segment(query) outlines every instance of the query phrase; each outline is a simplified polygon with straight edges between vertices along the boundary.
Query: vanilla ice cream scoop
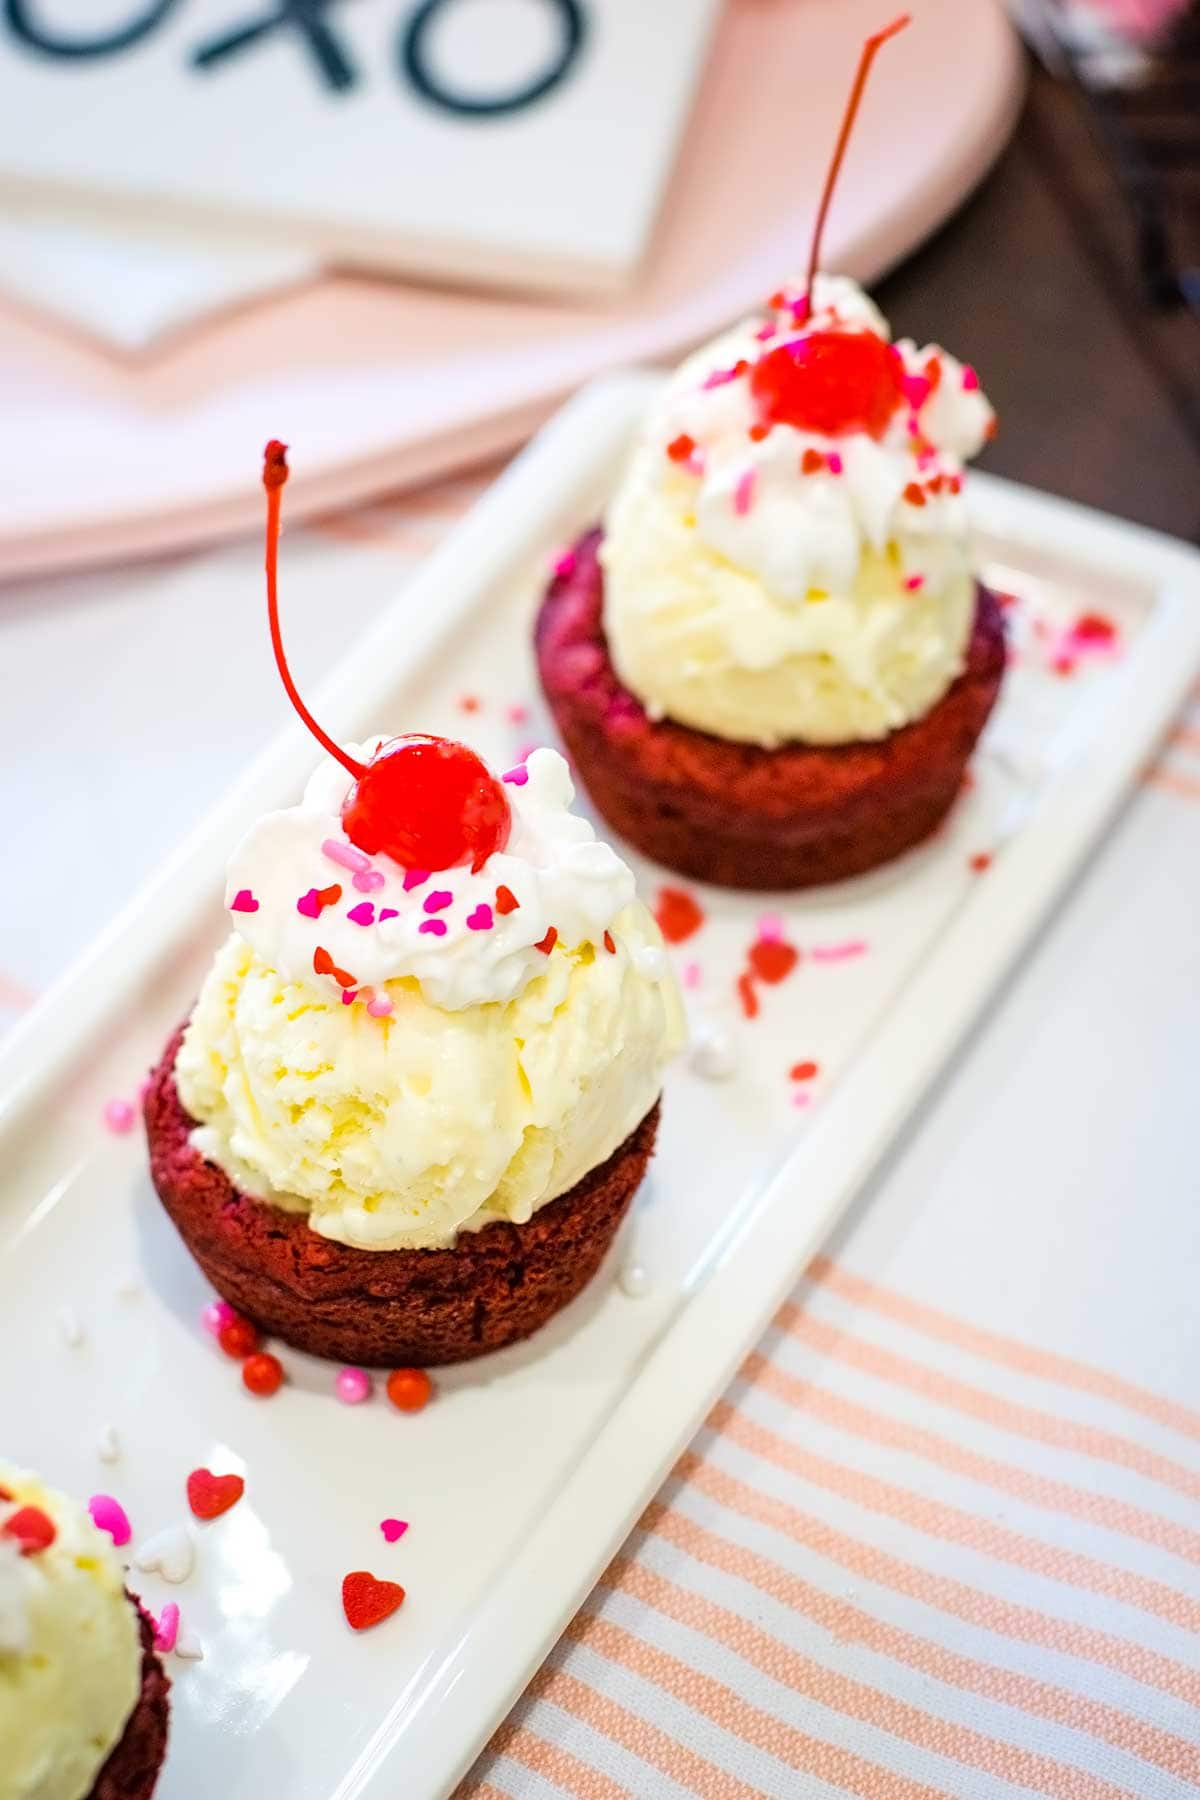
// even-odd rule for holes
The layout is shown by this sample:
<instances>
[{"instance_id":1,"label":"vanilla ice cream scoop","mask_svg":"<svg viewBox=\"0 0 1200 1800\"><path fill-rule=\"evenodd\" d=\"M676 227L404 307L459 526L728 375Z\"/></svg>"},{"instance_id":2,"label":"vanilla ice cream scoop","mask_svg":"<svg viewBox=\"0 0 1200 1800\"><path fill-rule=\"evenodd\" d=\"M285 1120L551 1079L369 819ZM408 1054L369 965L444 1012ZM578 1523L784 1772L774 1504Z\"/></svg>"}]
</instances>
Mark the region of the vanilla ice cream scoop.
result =
<instances>
[{"instance_id":1,"label":"vanilla ice cream scoop","mask_svg":"<svg viewBox=\"0 0 1200 1800\"><path fill-rule=\"evenodd\" d=\"M231 858L227 898L235 928L207 978L176 1058L180 1100L197 1123L192 1143L247 1195L306 1212L314 1232L368 1250L435 1248L499 1218L521 1223L606 1160L656 1104L666 1064L683 1044L682 1007L656 924L634 897L633 874L570 807L574 792L563 757L541 749L504 778L512 819L507 843L477 869L465 864L429 873L356 850L341 828L347 776L337 761L322 762L299 805L260 820Z\"/></svg>"},{"instance_id":2,"label":"vanilla ice cream scoop","mask_svg":"<svg viewBox=\"0 0 1200 1800\"><path fill-rule=\"evenodd\" d=\"M886 323L862 290L846 279L817 276L810 315L797 289L780 290L760 313L683 362L654 406L604 520L605 627L617 673L650 713L734 740L770 746L789 741L834 744L881 737L929 711L962 670L975 606L975 578L962 468L991 433L995 418L974 373L939 348L889 343Z\"/></svg>"},{"instance_id":3,"label":"vanilla ice cream scoop","mask_svg":"<svg viewBox=\"0 0 1200 1800\"><path fill-rule=\"evenodd\" d=\"M0 1461L0 1727L0 1800L83 1800L124 1730L140 1694L141 1652L137 1614L124 1590L122 1572L111 1543L80 1506L24 1471Z\"/></svg>"}]
</instances>

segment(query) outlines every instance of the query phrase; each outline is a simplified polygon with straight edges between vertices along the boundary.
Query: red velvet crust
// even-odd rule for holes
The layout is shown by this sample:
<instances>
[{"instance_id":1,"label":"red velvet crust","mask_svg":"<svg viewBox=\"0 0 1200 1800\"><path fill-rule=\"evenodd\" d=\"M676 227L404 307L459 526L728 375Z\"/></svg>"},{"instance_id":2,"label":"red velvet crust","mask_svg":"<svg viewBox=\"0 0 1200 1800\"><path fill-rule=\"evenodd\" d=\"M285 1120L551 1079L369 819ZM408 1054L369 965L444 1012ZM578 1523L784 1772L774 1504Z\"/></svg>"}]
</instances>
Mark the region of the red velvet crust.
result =
<instances>
[{"instance_id":1,"label":"red velvet crust","mask_svg":"<svg viewBox=\"0 0 1200 1800\"><path fill-rule=\"evenodd\" d=\"M196 1261L219 1294L267 1331L308 1352L345 1363L383 1367L421 1366L467 1360L530 1336L581 1291L598 1269L643 1176L654 1146L659 1112L658 1103L607 1161L520 1226L499 1222L461 1237L453 1250L369 1251L345 1246L311 1232L304 1214L285 1211L240 1194L221 1170L204 1160L187 1141L194 1123L181 1104L172 1072L181 1034L174 1035L151 1081L144 1105L152 1176L159 1196Z\"/></svg>"},{"instance_id":2,"label":"red velvet crust","mask_svg":"<svg viewBox=\"0 0 1200 1800\"><path fill-rule=\"evenodd\" d=\"M734 888L783 890L839 880L878 866L915 845L937 828L956 797L971 753L996 699L1006 661L1002 614L995 596L981 586L965 671L927 715L878 742L825 747L790 744L771 750L723 739L667 720L653 722L615 673L602 625L603 574L597 555L602 533L595 529L578 540L570 572L553 579L536 625L536 652L543 690L579 775L605 820L644 854L691 877Z\"/></svg>"},{"instance_id":3,"label":"red velvet crust","mask_svg":"<svg viewBox=\"0 0 1200 1800\"><path fill-rule=\"evenodd\" d=\"M145 1611L138 1607L142 1655L140 1696L120 1738L102 1767L87 1800L146 1800L153 1794L166 1750L169 1719L169 1683L153 1646L153 1627Z\"/></svg>"}]
</instances>

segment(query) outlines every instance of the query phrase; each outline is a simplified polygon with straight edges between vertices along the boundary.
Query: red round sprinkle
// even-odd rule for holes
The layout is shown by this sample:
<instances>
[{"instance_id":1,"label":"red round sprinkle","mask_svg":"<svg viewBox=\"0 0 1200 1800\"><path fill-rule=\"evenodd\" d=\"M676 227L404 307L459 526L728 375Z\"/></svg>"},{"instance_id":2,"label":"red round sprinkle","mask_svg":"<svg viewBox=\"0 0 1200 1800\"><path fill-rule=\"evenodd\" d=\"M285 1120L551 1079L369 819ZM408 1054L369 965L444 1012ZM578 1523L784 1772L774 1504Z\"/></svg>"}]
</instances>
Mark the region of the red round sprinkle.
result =
<instances>
[{"instance_id":1,"label":"red round sprinkle","mask_svg":"<svg viewBox=\"0 0 1200 1800\"><path fill-rule=\"evenodd\" d=\"M252 1355L259 1347L259 1335L256 1327L247 1319L238 1315L221 1327L218 1333L218 1342L222 1350L232 1358L240 1360Z\"/></svg>"},{"instance_id":2,"label":"red round sprinkle","mask_svg":"<svg viewBox=\"0 0 1200 1800\"><path fill-rule=\"evenodd\" d=\"M352 789L342 813L342 823L353 844L370 854L383 852L406 869L441 870L467 863L476 871L508 842L512 815L504 789L474 752L462 744L440 738L412 736L384 743Z\"/></svg>"},{"instance_id":3,"label":"red round sprinkle","mask_svg":"<svg viewBox=\"0 0 1200 1800\"><path fill-rule=\"evenodd\" d=\"M0 1533L15 1540L23 1557L40 1553L54 1543L57 1533L53 1520L39 1507L25 1505L9 1516L0 1529Z\"/></svg>"},{"instance_id":4,"label":"red round sprinkle","mask_svg":"<svg viewBox=\"0 0 1200 1800\"><path fill-rule=\"evenodd\" d=\"M667 446L667 455L673 461L682 463L687 461L696 448L695 440L688 433L681 433L672 440Z\"/></svg>"},{"instance_id":5,"label":"red round sprinkle","mask_svg":"<svg viewBox=\"0 0 1200 1800\"><path fill-rule=\"evenodd\" d=\"M903 491L903 498L913 506L922 507L926 504L926 495L919 483L914 481L908 483Z\"/></svg>"},{"instance_id":6,"label":"red round sprinkle","mask_svg":"<svg viewBox=\"0 0 1200 1800\"><path fill-rule=\"evenodd\" d=\"M877 439L882 437L902 400L902 366L895 350L874 332L825 330L813 332L775 347L761 356L751 372L750 384L763 420L838 436L862 430Z\"/></svg>"},{"instance_id":7,"label":"red round sprinkle","mask_svg":"<svg viewBox=\"0 0 1200 1800\"><path fill-rule=\"evenodd\" d=\"M752 441L760 442L766 439L771 429L769 424L759 422L749 426L748 435Z\"/></svg>"},{"instance_id":8,"label":"red round sprinkle","mask_svg":"<svg viewBox=\"0 0 1200 1800\"><path fill-rule=\"evenodd\" d=\"M404 1368L393 1371L389 1376L386 1385L386 1391L389 1399L396 1408L405 1412L415 1412L421 1410L428 1402L432 1393L432 1384L425 1370L413 1368Z\"/></svg>"},{"instance_id":9,"label":"red round sprinkle","mask_svg":"<svg viewBox=\"0 0 1200 1800\"><path fill-rule=\"evenodd\" d=\"M1116 627L1106 616L1093 612L1081 614L1073 626L1073 634L1081 640L1092 642L1110 642L1116 637Z\"/></svg>"},{"instance_id":10,"label":"red round sprinkle","mask_svg":"<svg viewBox=\"0 0 1200 1800\"><path fill-rule=\"evenodd\" d=\"M790 1071L790 1078L794 1081L807 1081L815 1078L819 1071L819 1065L814 1061L802 1061L794 1065Z\"/></svg>"},{"instance_id":11,"label":"red round sprinkle","mask_svg":"<svg viewBox=\"0 0 1200 1800\"><path fill-rule=\"evenodd\" d=\"M261 1352L247 1357L242 1367L242 1379L245 1386L250 1392L263 1397L274 1395L284 1380L284 1371L281 1363L273 1354Z\"/></svg>"},{"instance_id":12,"label":"red round sprinkle","mask_svg":"<svg viewBox=\"0 0 1200 1800\"><path fill-rule=\"evenodd\" d=\"M979 873L988 869L992 862L992 855L987 852L980 852L972 855L969 860L969 867L974 872Z\"/></svg>"}]
</instances>

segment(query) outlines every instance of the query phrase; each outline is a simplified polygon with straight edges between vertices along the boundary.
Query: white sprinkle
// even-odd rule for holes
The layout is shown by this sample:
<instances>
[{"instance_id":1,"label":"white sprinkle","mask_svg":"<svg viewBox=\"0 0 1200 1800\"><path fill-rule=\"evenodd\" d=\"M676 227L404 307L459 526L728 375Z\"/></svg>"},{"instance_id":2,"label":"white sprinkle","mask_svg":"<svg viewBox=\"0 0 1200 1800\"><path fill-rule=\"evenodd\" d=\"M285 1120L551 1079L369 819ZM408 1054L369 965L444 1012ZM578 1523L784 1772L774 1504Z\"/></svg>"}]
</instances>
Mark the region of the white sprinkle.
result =
<instances>
[{"instance_id":1,"label":"white sprinkle","mask_svg":"<svg viewBox=\"0 0 1200 1800\"><path fill-rule=\"evenodd\" d=\"M177 1657L189 1660L203 1660L205 1652L201 1641L193 1631L182 1628L178 1631L174 1648Z\"/></svg>"},{"instance_id":2,"label":"white sprinkle","mask_svg":"<svg viewBox=\"0 0 1200 1800\"><path fill-rule=\"evenodd\" d=\"M64 1343L71 1348L78 1348L83 1344L85 1335L83 1326L75 1310L69 1306L61 1306L56 1316L59 1333Z\"/></svg>"},{"instance_id":3,"label":"white sprinkle","mask_svg":"<svg viewBox=\"0 0 1200 1800\"><path fill-rule=\"evenodd\" d=\"M640 946L635 952L634 961L640 974L651 980L659 980L666 974L668 965L665 953L661 948L651 945Z\"/></svg>"},{"instance_id":4,"label":"white sprinkle","mask_svg":"<svg viewBox=\"0 0 1200 1800\"><path fill-rule=\"evenodd\" d=\"M642 1264L636 1261L630 1261L623 1266L618 1276L618 1285L628 1297L636 1299L644 1297L649 1291L651 1285L648 1272Z\"/></svg>"},{"instance_id":5,"label":"white sprinkle","mask_svg":"<svg viewBox=\"0 0 1200 1800\"><path fill-rule=\"evenodd\" d=\"M190 1533L185 1525L175 1525L166 1528L144 1542L134 1559L135 1566L144 1572L160 1574L165 1581L175 1585L186 1581L192 1572L195 1559L195 1546Z\"/></svg>"},{"instance_id":6,"label":"white sprinkle","mask_svg":"<svg viewBox=\"0 0 1200 1800\"><path fill-rule=\"evenodd\" d=\"M96 1450L98 1456L104 1463L115 1463L120 1457L120 1446L115 1428L110 1424L104 1424L97 1433Z\"/></svg>"},{"instance_id":7,"label":"white sprinkle","mask_svg":"<svg viewBox=\"0 0 1200 1800\"><path fill-rule=\"evenodd\" d=\"M733 1076L737 1068L737 1057L731 1041L726 1033L713 1026L701 1025L694 1031L689 1056L689 1064L693 1071L706 1080L723 1081Z\"/></svg>"}]
</instances>

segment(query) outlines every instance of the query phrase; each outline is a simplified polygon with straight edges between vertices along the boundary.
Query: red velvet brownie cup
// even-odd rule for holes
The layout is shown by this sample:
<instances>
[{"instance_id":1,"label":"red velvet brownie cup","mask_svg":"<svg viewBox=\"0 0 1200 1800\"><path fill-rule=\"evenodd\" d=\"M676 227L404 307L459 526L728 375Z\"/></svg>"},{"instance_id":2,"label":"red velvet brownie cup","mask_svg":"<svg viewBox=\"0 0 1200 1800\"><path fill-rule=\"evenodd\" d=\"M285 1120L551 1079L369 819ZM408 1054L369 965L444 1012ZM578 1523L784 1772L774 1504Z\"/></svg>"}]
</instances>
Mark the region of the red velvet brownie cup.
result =
<instances>
[{"instance_id":1,"label":"red velvet brownie cup","mask_svg":"<svg viewBox=\"0 0 1200 1800\"><path fill-rule=\"evenodd\" d=\"M635 897L631 871L571 808L573 791L564 759L545 749L499 778L467 747L431 737L377 740L362 748L335 744L304 714L328 752L298 805L259 820L232 857L226 893L234 931L216 958L186 1029L169 1044L145 1099L152 1174L163 1203L208 1279L236 1308L300 1348L351 1363L407 1365L459 1361L529 1336L594 1275L631 1201L653 1147L663 1069L682 1041L682 1010L656 925ZM269 557L272 631L286 685L299 704L282 659Z\"/></svg>"},{"instance_id":2,"label":"red velvet brownie cup","mask_svg":"<svg viewBox=\"0 0 1200 1800\"><path fill-rule=\"evenodd\" d=\"M945 819L998 692L1006 659L1000 606L974 575L962 466L991 433L995 419L973 373L939 348L889 342L886 324L863 292L845 279L815 277L812 293L781 289L758 315L684 362L654 406L603 524L560 562L535 632L541 683L579 775L606 821L649 857L694 877L738 888L796 888L863 873L921 842Z\"/></svg>"},{"instance_id":3,"label":"red velvet brownie cup","mask_svg":"<svg viewBox=\"0 0 1200 1800\"><path fill-rule=\"evenodd\" d=\"M168 1682L153 1648L152 1623L124 1590L122 1572L110 1541L78 1505L23 1471L0 1462L0 1796L44 1795L59 1800L150 1800L165 1755L168 1730Z\"/></svg>"}]
</instances>

